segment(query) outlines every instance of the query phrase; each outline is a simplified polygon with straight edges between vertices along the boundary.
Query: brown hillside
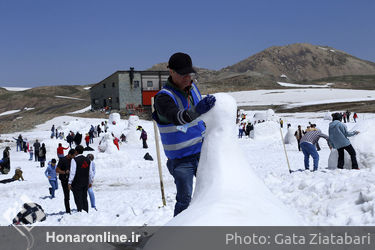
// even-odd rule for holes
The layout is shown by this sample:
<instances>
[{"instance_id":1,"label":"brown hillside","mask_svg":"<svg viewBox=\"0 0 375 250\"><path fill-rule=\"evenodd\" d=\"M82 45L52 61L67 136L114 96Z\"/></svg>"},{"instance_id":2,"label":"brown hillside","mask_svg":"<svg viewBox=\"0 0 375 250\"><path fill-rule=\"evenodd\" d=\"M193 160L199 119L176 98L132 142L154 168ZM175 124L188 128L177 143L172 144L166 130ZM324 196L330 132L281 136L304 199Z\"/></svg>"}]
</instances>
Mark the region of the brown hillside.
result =
<instances>
[{"instance_id":1,"label":"brown hillside","mask_svg":"<svg viewBox=\"0 0 375 250\"><path fill-rule=\"evenodd\" d=\"M375 74L375 63L357 58L339 50L326 46L319 46L301 43L298 43L285 46L274 46L241 61L231 66L222 69L222 71L227 70L242 73L249 71L254 71L265 74L269 74L278 77L284 73L291 81L309 80L327 77L347 75L368 75Z\"/></svg>"}]
</instances>

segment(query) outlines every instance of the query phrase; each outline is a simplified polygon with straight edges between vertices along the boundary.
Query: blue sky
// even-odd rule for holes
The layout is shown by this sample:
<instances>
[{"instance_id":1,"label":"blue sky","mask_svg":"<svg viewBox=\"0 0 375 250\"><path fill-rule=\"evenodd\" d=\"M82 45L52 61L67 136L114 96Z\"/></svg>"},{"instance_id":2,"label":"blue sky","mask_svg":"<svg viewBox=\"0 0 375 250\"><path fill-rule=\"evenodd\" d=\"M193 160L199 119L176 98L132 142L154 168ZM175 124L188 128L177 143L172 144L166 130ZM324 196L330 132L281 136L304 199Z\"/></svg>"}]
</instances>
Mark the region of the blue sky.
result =
<instances>
[{"instance_id":1,"label":"blue sky","mask_svg":"<svg viewBox=\"0 0 375 250\"><path fill-rule=\"evenodd\" d=\"M319 45L327 45L351 54L357 57L375 62L375 1L369 0L350 1L346 0L328 1L281 0L277 1L266 0L198 1L192 0L188 1L102 0L59 0L0 0L0 86L27 87L46 85L79 84L87 84L99 82L117 70L126 70L133 66L137 70L144 70L159 62L166 62L171 54L178 51L189 53L195 66L213 69L220 69L235 63L269 47L303 42Z\"/></svg>"}]
</instances>

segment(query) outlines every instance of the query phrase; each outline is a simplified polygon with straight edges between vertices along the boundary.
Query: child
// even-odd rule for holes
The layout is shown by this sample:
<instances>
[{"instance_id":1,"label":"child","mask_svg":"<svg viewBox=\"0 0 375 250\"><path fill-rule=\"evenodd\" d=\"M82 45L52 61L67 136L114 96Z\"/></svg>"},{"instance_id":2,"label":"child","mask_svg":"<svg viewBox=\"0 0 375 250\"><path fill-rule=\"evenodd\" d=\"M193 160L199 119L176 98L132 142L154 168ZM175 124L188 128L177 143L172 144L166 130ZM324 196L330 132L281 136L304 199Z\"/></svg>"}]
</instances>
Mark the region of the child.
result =
<instances>
[{"instance_id":1,"label":"child","mask_svg":"<svg viewBox=\"0 0 375 250\"><path fill-rule=\"evenodd\" d=\"M91 207L96 210L98 209L96 209L95 200L95 196L93 191L92 186L88 188L88 192L90 199ZM93 161L94 161L94 155L92 154L88 154L87 157L91 161L91 165L93 173L93 174L92 178L96 177L95 176L96 171L95 170L95 165ZM92 179L91 183L94 181Z\"/></svg>"},{"instance_id":2,"label":"child","mask_svg":"<svg viewBox=\"0 0 375 250\"><path fill-rule=\"evenodd\" d=\"M49 162L48 166L45 172L45 174L48 179L50 184L51 184L51 188L49 188L51 196L50 198L52 199L55 198L55 190L59 189L58 188L57 178L56 171L56 159L52 159L51 162Z\"/></svg>"},{"instance_id":3,"label":"child","mask_svg":"<svg viewBox=\"0 0 375 250\"><path fill-rule=\"evenodd\" d=\"M30 155L29 161L32 161L33 159L33 155L34 153L33 148L31 145L28 150Z\"/></svg>"}]
</instances>

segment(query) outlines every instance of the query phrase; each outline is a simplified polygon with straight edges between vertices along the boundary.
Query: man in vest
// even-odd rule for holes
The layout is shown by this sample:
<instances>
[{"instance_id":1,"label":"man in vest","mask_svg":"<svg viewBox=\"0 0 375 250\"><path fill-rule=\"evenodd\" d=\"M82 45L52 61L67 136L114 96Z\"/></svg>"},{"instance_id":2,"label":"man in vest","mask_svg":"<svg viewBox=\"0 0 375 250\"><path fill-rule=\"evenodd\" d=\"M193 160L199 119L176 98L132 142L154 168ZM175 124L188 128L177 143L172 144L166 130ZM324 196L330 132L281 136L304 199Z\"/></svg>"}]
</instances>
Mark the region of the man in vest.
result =
<instances>
[{"instance_id":1,"label":"man in vest","mask_svg":"<svg viewBox=\"0 0 375 250\"><path fill-rule=\"evenodd\" d=\"M214 105L216 100L214 96L209 95L202 99L201 95L197 87L193 82L192 78L196 72L193 68L190 56L184 53L174 53L169 60L168 65L170 76L167 82L155 97L155 111L152 118L157 122L164 150L168 159L167 166L170 173L174 178L177 191L174 215L175 216L188 207L191 199L193 184L193 178L196 174L198 164L205 130L205 126L203 121L199 119L200 115L205 113L211 109Z\"/></svg>"},{"instance_id":2,"label":"man in vest","mask_svg":"<svg viewBox=\"0 0 375 250\"><path fill-rule=\"evenodd\" d=\"M72 190L75 202L77 207L77 211L81 213L82 209L88 212L88 204L87 195L88 189L91 185L93 180L93 173L91 165L91 161L86 157L82 155L84 149L82 145L79 145L75 148L77 155L75 158L71 160L70 172L69 176L68 185L69 190Z\"/></svg>"}]
</instances>

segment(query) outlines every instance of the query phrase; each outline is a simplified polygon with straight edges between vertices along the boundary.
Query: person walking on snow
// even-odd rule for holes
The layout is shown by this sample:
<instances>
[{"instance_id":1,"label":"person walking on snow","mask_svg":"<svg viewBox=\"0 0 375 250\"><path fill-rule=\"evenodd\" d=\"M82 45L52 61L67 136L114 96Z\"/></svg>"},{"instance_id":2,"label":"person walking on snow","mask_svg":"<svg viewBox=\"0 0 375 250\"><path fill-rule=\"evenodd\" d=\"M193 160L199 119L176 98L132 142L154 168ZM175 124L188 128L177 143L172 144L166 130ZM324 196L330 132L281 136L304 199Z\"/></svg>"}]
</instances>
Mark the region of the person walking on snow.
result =
<instances>
[{"instance_id":1,"label":"person walking on snow","mask_svg":"<svg viewBox=\"0 0 375 250\"><path fill-rule=\"evenodd\" d=\"M320 130L316 129L315 130L311 130L305 133L302 137L300 141L300 146L304 155L304 165L306 170L309 170L309 156L311 155L313 159L314 164L313 171L315 171L318 169L319 159L319 155L318 153L315 145L321 137L326 139L329 146L330 148L330 144L328 142L328 136L324 134L323 134Z\"/></svg>"},{"instance_id":2,"label":"person walking on snow","mask_svg":"<svg viewBox=\"0 0 375 250\"><path fill-rule=\"evenodd\" d=\"M30 156L29 161L32 161L33 159L33 155L34 151L32 146L30 146L28 150Z\"/></svg>"},{"instance_id":3,"label":"person walking on snow","mask_svg":"<svg viewBox=\"0 0 375 250\"><path fill-rule=\"evenodd\" d=\"M86 157L82 155L84 149L82 145L78 145L75 149L78 155L71 161L71 166L68 183L68 188L73 191L74 198L77 209L79 213L83 210L87 212L89 211L87 198L88 188L90 188L92 184L93 178L93 174L92 170L91 161Z\"/></svg>"},{"instance_id":4,"label":"person walking on snow","mask_svg":"<svg viewBox=\"0 0 375 250\"><path fill-rule=\"evenodd\" d=\"M33 144L35 153L35 161L39 161L39 156L40 144L38 140L38 139L35 140L37 141Z\"/></svg>"},{"instance_id":5,"label":"person walking on snow","mask_svg":"<svg viewBox=\"0 0 375 250\"><path fill-rule=\"evenodd\" d=\"M243 124L241 123L239 123L238 130L239 128L239 133L238 138L242 138L243 134Z\"/></svg>"},{"instance_id":6,"label":"person walking on snow","mask_svg":"<svg viewBox=\"0 0 375 250\"><path fill-rule=\"evenodd\" d=\"M70 201L69 203L70 197L70 191L68 187L68 182L70 170L71 162L71 160L75 157L76 153L75 149L70 149L68 153L65 157L59 159L58 166L57 164L56 171L59 175L59 179L60 179L64 194L64 201L66 213L70 213L71 212L70 207Z\"/></svg>"},{"instance_id":7,"label":"person walking on snow","mask_svg":"<svg viewBox=\"0 0 375 250\"><path fill-rule=\"evenodd\" d=\"M40 166L41 168L45 166L46 156L46 150L45 145L46 144L42 143L42 147L40 148L39 153L38 159L40 163Z\"/></svg>"},{"instance_id":8,"label":"person walking on snow","mask_svg":"<svg viewBox=\"0 0 375 250\"><path fill-rule=\"evenodd\" d=\"M88 188L88 192L90 200L91 208L97 210L96 208L95 201L95 197L94 192L92 186ZM93 154L88 154L87 157L91 162L91 165L93 174L92 179L93 177L92 184L95 177L96 171L95 169L94 156Z\"/></svg>"},{"instance_id":9,"label":"person walking on snow","mask_svg":"<svg viewBox=\"0 0 375 250\"><path fill-rule=\"evenodd\" d=\"M55 130L55 126L53 125L51 129L51 140L54 136Z\"/></svg>"},{"instance_id":10,"label":"person walking on snow","mask_svg":"<svg viewBox=\"0 0 375 250\"><path fill-rule=\"evenodd\" d=\"M85 138L84 138L86 143L86 147L89 147L90 141L90 135L87 133L86 132Z\"/></svg>"},{"instance_id":11,"label":"person walking on snow","mask_svg":"<svg viewBox=\"0 0 375 250\"><path fill-rule=\"evenodd\" d=\"M196 174L205 130L205 126L203 121L199 117L210 110L215 104L216 99L211 94L202 99L201 95L197 87L192 80L193 74L197 72L193 69L191 57L184 53L179 52L172 55L168 61L169 75L167 82L160 91L156 94L155 99L153 118L156 122L158 126L164 151L168 159L167 166L170 173L174 178L177 190L176 201L174 212L174 217L187 208L190 204L193 187L193 179Z\"/></svg>"},{"instance_id":12,"label":"person walking on snow","mask_svg":"<svg viewBox=\"0 0 375 250\"><path fill-rule=\"evenodd\" d=\"M49 162L48 166L45 172L45 174L48 179L51 186L51 188L49 188L50 193L51 197L50 197L51 199L55 198L55 190L59 189L58 188L57 178L56 171L56 159L52 159L51 162Z\"/></svg>"},{"instance_id":13,"label":"person walking on snow","mask_svg":"<svg viewBox=\"0 0 375 250\"><path fill-rule=\"evenodd\" d=\"M357 113L354 113L353 116L353 118L356 124L356 120L358 117Z\"/></svg>"},{"instance_id":14,"label":"person walking on snow","mask_svg":"<svg viewBox=\"0 0 375 250\"><path fill-rule=\"evenodd\" d=\"M355 131L351 132L347 131L346 125L341 122L343 116L339 113L332 114L333 121L329 125L329 140L332 147L338 150L338 163L337 168L343 169L344 163L344 149L348 152L351 158L352 164L352 169L359 169L358 164L356 158L356 153L348 137L350 137L359 134L359 131Z\"/></svg>"},{"instance_id":15,"label":"person walking on snow","mask_svg":"<svg viewBox=\"0 0 375 250\"><path fill-rule=\"evenodd\" d=\"M140 140L142 139L143 144L143 148L146 148L144 149L148 148L147 141L147 132L141 127L143 126L139 126L138 125L137 130L140 130L141 132Z\"/></svg>"}]
</instances>

